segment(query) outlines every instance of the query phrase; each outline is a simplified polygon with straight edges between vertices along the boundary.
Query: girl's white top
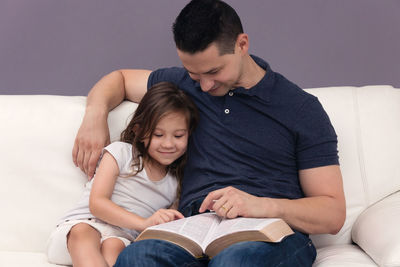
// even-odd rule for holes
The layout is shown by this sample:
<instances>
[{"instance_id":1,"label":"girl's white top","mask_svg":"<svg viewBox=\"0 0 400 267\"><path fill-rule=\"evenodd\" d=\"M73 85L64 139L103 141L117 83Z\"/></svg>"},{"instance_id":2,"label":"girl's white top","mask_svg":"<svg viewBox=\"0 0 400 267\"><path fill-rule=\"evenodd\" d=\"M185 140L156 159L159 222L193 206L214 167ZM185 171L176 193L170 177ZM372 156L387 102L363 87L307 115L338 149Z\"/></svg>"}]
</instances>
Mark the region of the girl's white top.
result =
<instances>
[{"instance_id":1,"label":"girl's white top","mask_svg":"<svg viewBox=\"0 0 400 267\"><path fill-rule=\"evenodd\" d=\"M164 178L156 182L149 179L145 169L133 176L129 176L133 170L131 166L133 156L132 145L124 142L113 142L102 150L109 152L115 159L118 165L120 173L116 181L113 193L111 199L114 203L131 212L146 218L150 216L159 209L163 208L167 208L175 201L177 192L177 181L176 177L172 176L168 173ZM93 181L97 178L95 177L87 183L81 198L72 210L71 210L63 217L59 223L69 220L89 218L94 218L89 209L89 197ZM124 229L134 236L137 236L137 231L128 229Z\"/></svg>"}]
</instances>

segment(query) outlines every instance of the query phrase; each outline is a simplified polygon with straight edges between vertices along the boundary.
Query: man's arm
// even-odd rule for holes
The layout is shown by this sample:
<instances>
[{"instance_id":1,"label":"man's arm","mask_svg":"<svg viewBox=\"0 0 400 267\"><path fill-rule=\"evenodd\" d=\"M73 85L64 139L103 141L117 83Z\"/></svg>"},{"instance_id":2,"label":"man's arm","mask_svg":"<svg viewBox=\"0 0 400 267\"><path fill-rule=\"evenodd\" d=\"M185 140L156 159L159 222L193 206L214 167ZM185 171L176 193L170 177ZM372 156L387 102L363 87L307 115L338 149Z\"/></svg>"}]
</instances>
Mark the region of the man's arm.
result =
<instances>
[{"instance_id":1,"label":"man's arm","mask_svg":"<svg viewBox=\"0 0 400 267\"><path fill-rule=\"evenodd\" d=\"M328 233L335 234L340 230L344 223L346 215L345 197L344 196L342 178L339 166L335 165L320 167L299 171L300 182L305 196L304 198L291 200L287 199L278 199L253 196L235 188L229 187L210 192L203 202L199 211L203 212L207 209L213 209L221 216L232 218L239 216L248 217L278 217L283 219L295 229L305 233L312 234Z\"/></svg>"},{"instance_id":2,"label":"man's arm","mask_svg":"<svg viewBox=\"0 0 400 267\"><path fill-rule=\"evenodd\" d=\"M135 102L139 102L147 90L147 83L151 70L117 70L105 76L96 83L88 94L86 109L82 123L76 137L72 153L73 160L76 166L88 175L89 179L93 177L96 165L103 149L110 141L109 131L107 121L108 113L125 99Z\"/></svg>"}]
</instances>

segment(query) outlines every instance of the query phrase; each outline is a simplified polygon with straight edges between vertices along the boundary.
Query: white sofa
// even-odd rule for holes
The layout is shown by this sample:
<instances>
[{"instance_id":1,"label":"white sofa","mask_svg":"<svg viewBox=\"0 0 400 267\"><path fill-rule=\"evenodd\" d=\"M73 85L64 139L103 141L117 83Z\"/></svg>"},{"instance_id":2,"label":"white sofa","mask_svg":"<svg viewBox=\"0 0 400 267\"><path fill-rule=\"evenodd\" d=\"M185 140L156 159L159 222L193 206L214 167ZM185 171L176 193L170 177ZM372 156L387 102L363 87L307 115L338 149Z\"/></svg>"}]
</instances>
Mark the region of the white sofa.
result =
<instances>
[{"instance_id":1,"label":"white sofa","mask_svg":"<svg viewBox=\"0 0 400 267\"><path fill-rule=\"evenodd\" d=\"M320 235L312 237L318 249L318 255L314 266L400 266L400 94L400 90L389 86L367 86L365 87L335 87L308 89L307 91L318 97L328 113L339 137L339 153L347 203L347 217L345 225L337 235ZM58 218L78 200L86 180L85 175L73 165L71 152L75 136L85 110L85 97L46 96L45 95L17 96L0 95L0 201L1 209L0 232L0 267L29 266L55 266L47 262L45 253L46 241ZM111 140L117 140L120 132L125 126L127 119L137 105L125 102L110 113L109 121Z\"/></svg>"}]
</instances>

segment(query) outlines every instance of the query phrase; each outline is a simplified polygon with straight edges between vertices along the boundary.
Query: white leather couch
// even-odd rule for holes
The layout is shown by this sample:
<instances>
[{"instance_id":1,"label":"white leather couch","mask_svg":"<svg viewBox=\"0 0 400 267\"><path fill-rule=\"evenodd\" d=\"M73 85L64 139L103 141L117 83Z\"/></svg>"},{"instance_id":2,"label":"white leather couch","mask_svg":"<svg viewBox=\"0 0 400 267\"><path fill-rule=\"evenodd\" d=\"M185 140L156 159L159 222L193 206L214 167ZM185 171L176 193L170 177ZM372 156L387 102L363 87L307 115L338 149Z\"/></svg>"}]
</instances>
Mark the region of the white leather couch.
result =
<instances>
[{"instance_id":1,"label":"white leather couch","mask_svg":"<svg viewBox=\"0 0 400 267\"><path fill-rule=\"evenodd\" d=\"M340 87L318 88L306 90L318 97L328 113L339 137L339 153L347 203L347 217L345 225L337 235L320 235L312 237L318 249L318 255L314 266L400 266L400 90L389 86L369 86L365 87ZM73 165L71 152L75 136L85 110L85 97L46 96L14 96L0 95L0 199L1 210L0 229L0 267L31 266L55 266L47 262L45 253L46 241L59 217L78 199L87 179L83 173ZM111 140L117 140L120 132L125 126L128 117L137 105L125 102L110 113L109 121Z\"/></svg>"}]
</instances>

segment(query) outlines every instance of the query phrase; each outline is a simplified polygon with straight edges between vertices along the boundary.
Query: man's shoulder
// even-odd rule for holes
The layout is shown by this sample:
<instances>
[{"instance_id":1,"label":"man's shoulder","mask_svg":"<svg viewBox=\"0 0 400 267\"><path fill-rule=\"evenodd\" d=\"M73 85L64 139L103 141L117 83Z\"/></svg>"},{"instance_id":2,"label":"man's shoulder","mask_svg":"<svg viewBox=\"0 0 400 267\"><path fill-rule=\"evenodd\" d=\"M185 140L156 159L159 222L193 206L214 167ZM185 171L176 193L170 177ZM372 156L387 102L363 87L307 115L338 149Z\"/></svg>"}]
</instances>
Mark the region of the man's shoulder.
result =
<instances>
[{"instance_id":1,"label":"man's shoulder","mask_svg":"<svg viewBox=\"0 0 400 267\"><path fill-rule=\"evenodd\" d=\"M173 66L171 67L165 67L159 68L151 72L153 73L151 74L156 73L161 73L169 75L180 74L186 74L187 72L183 67Z\"/></svg>"},{"instance_id":2,"label":"man's shoulder","mask_svg":"<svg viewBox=\"0 0 400 267\"><path fill-rule=\"evenodd\" d=\"M299 86L295 83L290 80L280 73L273 70L266 60L261 58L254 55L250 55L260 67L267 71L263 80L262 86L270 88L272 96L275 96L275 100L287 102L291 100L298 103L301 102L308 101L315 98L314 96L306 92Z\"/></svg>"},{"instance_id":3,"label":"man's shoulder","mask_svg":"<svg viewBox=\"0 0 400 267\"><path fill-rule=\"evenodd\" d=\"M187 81L189 77L187 72L184 68L180 67L168 67L166 68L160 68L151 72L151 73L148 80L148 88L149 88L153 85L160 82L171 82L179 86L180 83Z\"/></svg>"},{"instance_id":4,"label":"man's shoulder","mask_svg":"<svg viewBox=\"0 0 400 267\"><path fill-rule=\"evenodd\" d=\"M307 92L295 83L291 81L281 74L275 71L275 77L274 90L273 94L279 99L284 102L290 105L303 105L310 102L318 101L315 96Z\"/></svg>"}]
</instances>

